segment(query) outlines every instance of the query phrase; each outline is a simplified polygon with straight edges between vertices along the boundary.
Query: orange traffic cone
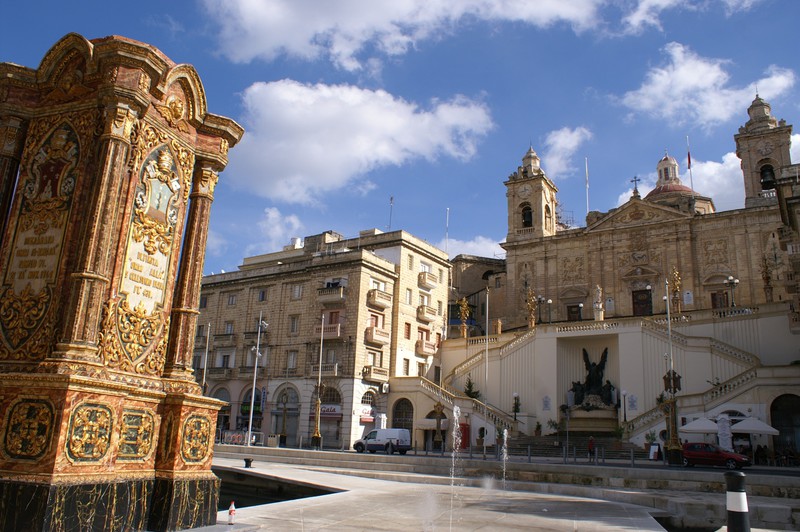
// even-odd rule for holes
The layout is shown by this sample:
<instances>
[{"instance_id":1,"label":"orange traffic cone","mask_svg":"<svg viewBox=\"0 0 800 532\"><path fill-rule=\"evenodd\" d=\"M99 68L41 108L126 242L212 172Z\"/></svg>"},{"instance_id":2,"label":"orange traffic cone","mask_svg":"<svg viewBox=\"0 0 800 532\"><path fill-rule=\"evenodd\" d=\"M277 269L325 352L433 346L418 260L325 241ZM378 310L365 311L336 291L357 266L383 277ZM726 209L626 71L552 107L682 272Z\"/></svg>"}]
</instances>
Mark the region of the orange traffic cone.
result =
<instances>
[{"instance_id":1,"label":"orange traffic cone","mask_svg":"<svg viewBox=\"0 0 800 532\"><path fill-rule=\"evenodd\" d=\"M228 511L228 525L236 524L235 523L235 519L236 509L233 501L232 500Z\"/></svg>"}]
</instances>

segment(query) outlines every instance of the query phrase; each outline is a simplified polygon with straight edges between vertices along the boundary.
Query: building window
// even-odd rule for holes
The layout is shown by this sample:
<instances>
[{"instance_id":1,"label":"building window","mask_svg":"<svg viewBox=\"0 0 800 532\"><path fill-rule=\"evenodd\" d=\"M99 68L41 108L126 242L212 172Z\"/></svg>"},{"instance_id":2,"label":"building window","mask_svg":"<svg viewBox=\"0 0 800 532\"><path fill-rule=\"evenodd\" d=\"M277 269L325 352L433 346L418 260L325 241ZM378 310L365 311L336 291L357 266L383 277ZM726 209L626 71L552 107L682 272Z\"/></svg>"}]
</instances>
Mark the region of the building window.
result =
<instances>
[{"instance_id":1,"label":"building window","mask_svg":"<svg viewBox=\"0 0 800 532\"><path fill-rule=\"evenodd\" d=\"M370 313L369 319L368 326L371 327L383 328L384 320L384 316L374 313Z\"/></svg>"},{"instance_id":2,"label":"building window","mask_svg":"<svg viewBox=\"0 0 800 532\"><path fill-rule=\"evenodd\" d=\"M551 210L548 204L546 207L545 205L545 227L549 230L553 230L553 223Z\"/></svg>"},{"instance_id":3,"label":"building window","mask_svg":"<svg viewBox=\"0 0 800 532\"><path fill-rule=\"evenodd\" d=\"M199 324L197 327L196 337L204 337L204 326L203 324Z\"/></svg>"},{"instance_id":4,"label":"building window","mask_svg":"<svg viewBox=\"0 0 800 532\"><path fill-rule=\"evenodd\" d=\"M200 309L203 309L207 307L207 296L204 296L204 295L200 297L199 306Z\"/></svg>"},{"instance_id":5,"label":"building window","mask_svg":"<svg viewBox=\"0 0 800 532\"><path fill-rule=\"evenodd\" d=\"M425 376L425 363L420 363L422 362L418 363L418 376Z\"/></svg>"},{"instance_id":6,"label":"building window","mask_svg":"<svg viewBox=\"0 0 800 532\"><path fill-rule=\"evenodd\" d=\"M442 301L437 301L437 315L442 316L443 312L443 305Z\"/></svg>"},{"instance_id":7,"label":"building window","mask_svg":"<svg viewBox=\"0 0 800 532\"><path fill-rule=\"evenodd\" d=\"M298 300L302 298L303 292L303 285L301 284L294 284L292 285L291 286L291 299L294 300Z\"/></svg>"},{"instance_id":8,"label":"building window","mask_svg":"<svg viewBox=\"0 0 800 532\"><path fill-rule=\"evenodd\" d=\"M293 315L289 317L290 321L289 334L299 334L300 327L299 325L300 319L300 315Z\"/></svg>"},{"instance_id":9,"label":"building window","mask_svg":"<svg viewBox=\"0 0 800 532\"><path fill-rule=\"evenodd\" d=\"M410 374L410 363L409 359L404 359L403 362L403 375L405 376L409 376Z\"/></svg>"},{"instance_id":10,"label":"building window","mask_svg":"<svg viewBox=\"0 0 800 532\"><path fill-rule=\"evenodd\" d=\"M230 367L230 355L223 355L222 357L221 366L219 367L226 368Z\"/></svg>"},{"instance_id":11,"label":"building window","mask_svg":"<svg viewBox=\"0 0 800 532\"><path fill-rule=\"evenodd\" d=\"M414 267L414 259L413 255L409 255L408 258L408 269L412 271L413 271Z\"/></svg>"},{"instance_id":12,"label":"building window","mask_svg":"<svg viewBox=\"0 0 800 532\"><path fill-rule=\"evenodd\" d=\"M260 289L258 295L258 300L259 302L263 302L266 300L266 296L267 292L266 289Z\"/></svg>"},{"instance_id":13,"label":"building window","mask_svg":"<svg viewBox=\"0 0 800 532\"><path fill-rule=\"evenodd\" d=\"M232 322L226 322L225 325L225 334L229 335L234 333L234 323Z\"/></svg>"},{"instance_id":14,"label":"building window","mask_svg":"<svg viewBox=\"0 0 800 532\"><path fill-rule=\"evenodd\" d=\"M406 304L411 305L412 303L413 297L413 293L412 289L408 288L406 290Z\"/></svg>"},{"instance_id":15,"label":"building window","mask_svg":"<svg viewBox=\"0 0 800 532\"><path fill-rule=\"evenodd\" d=\"M495 288L501 288L501 279L499 276L495 278Z\"/></svg>"},{"instance_id":16,"label":"building window","mask_svg":"<svg viewBox=\"0 0 800 532\"><path fill-rule=\"evenodd\" d=\"M521 212L522 216L522 226L525 228L529 228L533 226L532 219L533 221L532 210L530 205L524 205Z\"/></svg>"},{"instance_id":17,"label":"building window","mask_svg":"<svg viewBox=\"0 0 800 532\"><path fill-rule=\"evenodd\" d=\"M426 294L421 292L419 295L419 305L422 306L429 306L430 297L429 294Z\"/></svg>"},{"instance_id":18,"label":"building window","mask_svg":"<svg viewBox=\"0 0 800 532\"><path fill-rule=\"evenodd\" d=\"M444 282L444 270L440 268L438 271L439 275L438 276L438 280L439 284L443 284Z\"/></svg>"},{"instance_id":19,"label":"building window","mask_svg":"<svg viewBox=\"0 0 800 532\"><path fill-rule=\"evenodd\" d=\"M375 396L372 392L367 392L362 395L361 402L361 404L366 405L370 405L374 404L374 400Z\"/></svg>"},{"instance_id":20,"label":"building window","mask_svg":"<svg viewBox=\"0 0 800 532\"><path fill-rule=\"evenodd\" d=\"M291 350L287 352L287 369L296 369L297 365L297 358L298 352L295 350Z\"/></svg>"},{"instance_id":21,"label":"building window","mask_svg":"<svg viewBox=\"0 0 800 532\"><path fill-rule=\"evenodd\" d=\"M340 311L331 311L328 315L328 324L333 325L339 324L340 322Z\"/></svg>"},{"instance_id":22,"label":"building window","mask_svg":"<svg viewBox=\"0 0 800 532\"><path fill-rule=\"evenodd\" d=\"M426 329L420 328L418 330L418 339L421 340L425 341L429 341L430 337L430 331Z\"/></svg>"},{"instance_id":23,"label":"building window","mask_svg":"<svg viewBox=\"0 0 800 532\"><path fill-rule=\"evenodd\" d=\"M336 350L334 349L328 349L326 352L325 363L328 364L332 364L336 362Z\"/></svg>"},{"instance_id":24,"label":"building window","mask_svg":"<svg viewBox=\"0 0 800 532\"><path fill-rule=\"evenodd\" d=\"M375 279L371 279L371 287L378 290L386 292L385 291L385 282L380 280Z\"/></svg>"},{"instance_id":25,"label":"building window","mask_svg":"<svg viewBox=\"0 0 800 532\"><path fill-rule=\"evenodd\" d=\"M377 367L382 367L382 352L374 351L368 351L368 359L369 365Z\"/></svg>"},{"instance_id":26,"label":"building window","mask_svg":"<svg viewBox=\"0 0 800 532\"><path fill-rule=\"evenodd\" d=\"M404 338L407 339L411 339L411 324L409 323L405 323L404 326Z\"/></svg>"},{"instance_id":27,"label":"building window","mask_svg":"<svg viewBox=\"0 0 800 532\"><path fill-rule=\"evenodd\" d=\"M431 265L425 262L421 261L420 262L420 271L423 272L429 273L433 270L432 269Z\"/></svg>"},{"instance_id":28,"label":"building window","mask_svg":"<svg viewBox=\"0 0 800 532\"><path fill-rule=\"evenodd\" d=\"M229 294L228 297L228 306L235 306L236 304L236 294Z\"/></svg>"}]
</instances>

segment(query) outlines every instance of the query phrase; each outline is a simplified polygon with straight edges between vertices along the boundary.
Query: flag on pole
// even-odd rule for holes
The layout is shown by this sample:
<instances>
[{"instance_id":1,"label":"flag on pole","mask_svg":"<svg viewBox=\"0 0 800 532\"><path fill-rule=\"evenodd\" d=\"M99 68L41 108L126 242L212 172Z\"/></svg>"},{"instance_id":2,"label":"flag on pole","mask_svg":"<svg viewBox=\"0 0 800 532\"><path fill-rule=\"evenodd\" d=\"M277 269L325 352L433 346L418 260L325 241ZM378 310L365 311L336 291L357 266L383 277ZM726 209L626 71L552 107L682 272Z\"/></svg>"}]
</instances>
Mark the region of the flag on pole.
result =
<instances>
[{"instance_id":1,"label":"flag on pole","mask_svg":"<svg viewBox=\"0 0 800 532\"><path fill-rule=\"evenodd\" d=\"M691 170L691 156L690 152L691 151L687 152L688 165L687 165L689 170Z\"/></svg>"}]
</instances>

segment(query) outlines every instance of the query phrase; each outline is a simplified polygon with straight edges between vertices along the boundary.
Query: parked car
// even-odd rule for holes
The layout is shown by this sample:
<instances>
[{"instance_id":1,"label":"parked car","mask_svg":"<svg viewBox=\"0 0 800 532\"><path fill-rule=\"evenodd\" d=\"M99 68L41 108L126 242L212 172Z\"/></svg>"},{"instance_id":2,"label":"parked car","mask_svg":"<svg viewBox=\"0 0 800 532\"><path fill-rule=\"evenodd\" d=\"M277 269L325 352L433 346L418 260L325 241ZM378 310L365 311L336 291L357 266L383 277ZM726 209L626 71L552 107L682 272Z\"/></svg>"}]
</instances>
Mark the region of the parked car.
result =
<instances>
[{"instance_id":1,"label":"parked car","mask_svg":"<svg viewBox=\"0 0 800 532\"><path fill-rule=\"evenodd\" d=\"M690 442L683 444L683 465L687 467L695 465L726 466L729 469L741 469L742 467L751 465L751 461L749 457L741 454L727 451L715 445L702 442Z\"/></svg>"},{"instance_id":2,"label":"parked car","mask_svg":"<svg viewBox=\"0 0 800 532\"><path fill-rule=\"evenodd\" d=\"M366 450L372 453L380 450L384 451L388 454L393 454L396 450L403 456L411 447L411 442L409 430L393 428L394 429L378 429L370 431L368 434L354 443L353 447L357 452L361 453Z\"/></svg>"}]
</instances>

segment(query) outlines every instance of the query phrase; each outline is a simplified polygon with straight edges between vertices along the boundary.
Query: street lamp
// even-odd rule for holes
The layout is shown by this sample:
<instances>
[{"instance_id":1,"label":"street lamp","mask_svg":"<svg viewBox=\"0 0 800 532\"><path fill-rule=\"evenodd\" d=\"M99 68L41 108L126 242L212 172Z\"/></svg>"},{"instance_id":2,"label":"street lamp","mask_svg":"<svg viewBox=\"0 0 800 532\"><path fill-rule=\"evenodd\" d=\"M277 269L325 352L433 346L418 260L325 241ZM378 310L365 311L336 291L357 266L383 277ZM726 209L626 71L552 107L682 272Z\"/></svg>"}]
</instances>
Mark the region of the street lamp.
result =
<instances>
[{"instance_id":1,"label":"street lamp","mask_svg":"<svg viewBox=\"0 0 800 532\"><path fill-rule=\"evenodd\" d=\"M320 431L321 400L322 388L321 378L322 368L323 345L324 335L324 325L325 317L323 312L321 319L320 346L319 350L318 371L317 394L315 409L315 426L311 444L313 448L320 450L322 449L322 439Z\"/></svg>"},{"instance_id":2,"label":"street lamp","mask_svg":"<svg viewBox=\"0 0 800 532\"><path fill-rule=\"evenodd\" d=\"M582 321L582 313L584 305L582 302L578 304L579 312L579 321Z\"/></svg>"},{"instance_id":3,"label":"street lamp","mask_svg":"<svg viewBox=\"0 0 800 532\"><path fill-rule=\"evenodd\" d=\"M517 419L517 415L520 411L520 400L519 396L517 392L514 392L513 395L513 408L512 408L514 416L514 420L516 423Z\"/></svg>"},{"instance_id":4,"label":"street lamp","mask_svg":"<svg viewBox=\"0 0 800 532\"><path fill-rule=\"evenodd\" d=\"M735 278L730 274L727 279L723 282L725 286L729 288L731 292L731 307L736 307L735 298L735 290L739 283L739 279Z\"/></svg>"},{"instance_id":5,"label":"street lamp","mask_svg":"<svg viewBox=\"0 0 800 532\"><path fill-rule=\"evenodd\" d=\"M624 423L627 423L627 413L626 409L627 405L627 394L628 394L627 390L622 390L621 395L622 393L623 403L623 419Z\"/></svg>"},{"instance_id":6,"label":"street lamp","mask_svg":"<svg viewBox=\"0 0 800 532\"><path fill-rule=\"evenodd\" d=\"M542 322L542 307L544 303L546 300L543 296L539 295L541 296L537 296L537 300L538 306L537 304L538 312L538 323L541 324Z\"/></svg>"},{"instance_id":7,"label":"street lamp","mask_svg":"<svg viewBox=\"0 0 800 532\"><path fill-rule=\"evenodd\" d=\"M254 366L250 408L247 439L247 446L251 446L252 442L252 428L254 408L258 360L261 355L260 350L260 338L262 329L266 329L269 325L263 321L263 312L261 312L259 316L257 335L257 344L255 348Z\"/></svg>"},{"instance_id":8,"label":"street lamp","mask_svg":"<svg viewBox=\"0 0 800 532\"><path fill-rule=\"evenodd\" d=\"M652 287L649 283L647 286L646 284L646 290L648 291L649 295L650 310L649 314L653 316L653 303L652 299L653 295L652 291Z\"/></svg>"},{"instance_id":9,"label":"street lamp","mask_svg":"<svg viewBox=\"0 0 800 532\"><path fill-rule=\"evenodd\" d=\"M667 444L667 456L669 465L680 465L682 462L682 452L680 443L677 432L677 402L675 396L676 391L680 390L680 376L674 371L674 363L671 319L669 302L666 295L664 297L666 305L668 337L668 343L669 351L664 355L668 357L668 371L664 378L665 389L669 394L669 407L667 423L669 428L669 440ZM670 293L668 278L665 278L665 294Z\"/></svg>"},{"instance_id":10,"label":"street lamp","mask_svg":"<svg viewBox=\"0 0 800 532\"><path fill-rule=\"evenodd\" d=\"M548 323L552 323L552 309L551 307L552 303L552 299L547 299L548 311Z\"/></svg>"}]
</instances>

